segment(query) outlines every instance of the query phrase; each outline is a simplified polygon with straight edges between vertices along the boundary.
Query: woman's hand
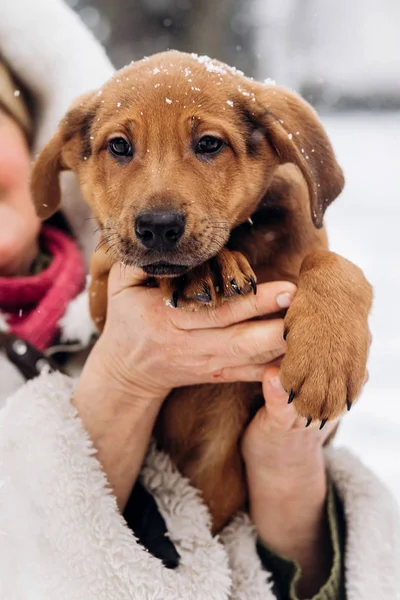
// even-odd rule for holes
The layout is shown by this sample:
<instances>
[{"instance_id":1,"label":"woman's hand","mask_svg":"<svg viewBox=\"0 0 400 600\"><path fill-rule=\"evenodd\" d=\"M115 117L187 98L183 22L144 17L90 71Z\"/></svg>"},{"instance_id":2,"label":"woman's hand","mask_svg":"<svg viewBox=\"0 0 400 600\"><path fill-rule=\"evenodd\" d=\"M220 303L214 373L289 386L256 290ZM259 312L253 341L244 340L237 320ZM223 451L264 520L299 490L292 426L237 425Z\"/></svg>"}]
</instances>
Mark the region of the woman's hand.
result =
<instances>
[{"instance_id":1,"label":"woman's hand","mask_svg":"<svg viewBox=\"0 0 400 600\"><path fill-rule=\"evenodd\" d=\"M306 419L297 415L293 404L288 404L288 396L280 384L278 367L272 366L265 370L263 382L265 404L256 415L245 432L242 443L242 451L245 462L249 489L250 513L261 541L275 553L298 562L303 570L297 591L300 597L312 597L328 579L332 559L326 509L327 482L322 448L326 440L335 430L338 422L328 422L321 431L316 424L306 428Z\"/></svg>"},{"instance_id":2,"label":"woman's hand","mask_svg":"<svg viewBox=\"0 0 400 600\"><path fill-rule=\"evenodd\" d=\"M89 356L77 387L74 403L97 450L99 459L107 475L122 511L140 469L156 418L164 400L172 388L201 383L225 381L261 381L266 364L284 353L283 320L278 318L267 321L242 321L275 313L289 305L296 288L291 283L279 282L260 285L257 294L241 297L215 310L203 308L195 313L165 306L159 289L142 286L146 277L141 271L123 267L117 263L110 272L107 318L103 333Z\"/></svg>"},{"instance_id":3,"label":"woman's hand","mask_svg":"<svg viewBox=\"0 0 400 600\"><path fill-rule=\"evenodd\" d=\"M115 385L132 395L144 398L165 397L172 388L202 383L221 381L261 381L265 365L284 353L283 320L278 318L265 321L242 322L277 312L289 305L296 288L291 283L275 282L259 286L257 295L250 295L238 298L215 310L202 307L198 312L188 312L168 306L163 302L160 289L142 286L146 277L140 269L135 270L116 264L110 272L107 319L103 333L94 351L103 371L113 380Z\"/></svg>"}]
</instances>

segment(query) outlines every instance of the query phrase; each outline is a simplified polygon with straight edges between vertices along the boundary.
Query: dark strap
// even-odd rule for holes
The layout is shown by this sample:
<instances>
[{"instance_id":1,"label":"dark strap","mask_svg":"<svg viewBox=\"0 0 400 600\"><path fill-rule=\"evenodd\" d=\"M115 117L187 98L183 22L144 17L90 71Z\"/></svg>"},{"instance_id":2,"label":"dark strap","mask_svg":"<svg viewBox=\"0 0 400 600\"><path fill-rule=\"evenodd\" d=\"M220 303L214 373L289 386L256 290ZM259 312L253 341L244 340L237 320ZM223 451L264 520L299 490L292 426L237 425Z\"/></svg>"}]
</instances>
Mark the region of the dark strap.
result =
<instances>
[{"instance_id":1,"label":"dark strap","mask_svg":"<svg viewBox=\"0 0 400 600\"><path fill-rule=\"evenodd\" d=\"M3 349L8 359L20 372L27 380L36 377L43 372L50 371L60 370L59 366L50 358L40 351L34 346L25 340L13 334L0 331L0 349Z\"/></svg>"},{"instance_id":2,"label":"dark strap","mask_svg":"<svg viewBox=\"0 0 400 600\"><path fill-rule=\"evenodd\" d=\"M138 480L133 488L126 506L123 515L128 525L132 530L140 543L154 556L162 561L165 567L172 569L178 568L180 556L171 540L169 539L167 527L164 519L161 514L153 497L144 487L142 483Z\"/></svg>"}]
</instances>

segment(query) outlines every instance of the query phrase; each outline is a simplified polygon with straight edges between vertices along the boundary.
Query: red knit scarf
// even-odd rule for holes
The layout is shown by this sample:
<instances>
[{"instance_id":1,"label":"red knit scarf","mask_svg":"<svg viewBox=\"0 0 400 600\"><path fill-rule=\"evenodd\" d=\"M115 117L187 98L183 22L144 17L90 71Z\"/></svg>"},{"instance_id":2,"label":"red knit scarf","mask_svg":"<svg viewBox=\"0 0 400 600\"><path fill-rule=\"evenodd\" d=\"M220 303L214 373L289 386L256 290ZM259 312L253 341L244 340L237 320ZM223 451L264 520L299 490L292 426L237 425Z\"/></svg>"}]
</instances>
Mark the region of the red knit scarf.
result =
<instances>
[{"instance_id":1,"label":"red knit scarf","mask_svg":"<svg viewBox=\"0 0 400 600\"><path fill-rule=\"evenodd\" d=\"M0 277L0 312L5 313L8 324L12 333L34 345L38 350L43 350L54 341L58 333L58 323L70 301L82 290L85 276L85 270L83 260L76 244L64 233L54 228L47 226L42 226L41 239L44 249L52 256L50 265L38 275L22 277Z\"/></svg>"}]
</instances>

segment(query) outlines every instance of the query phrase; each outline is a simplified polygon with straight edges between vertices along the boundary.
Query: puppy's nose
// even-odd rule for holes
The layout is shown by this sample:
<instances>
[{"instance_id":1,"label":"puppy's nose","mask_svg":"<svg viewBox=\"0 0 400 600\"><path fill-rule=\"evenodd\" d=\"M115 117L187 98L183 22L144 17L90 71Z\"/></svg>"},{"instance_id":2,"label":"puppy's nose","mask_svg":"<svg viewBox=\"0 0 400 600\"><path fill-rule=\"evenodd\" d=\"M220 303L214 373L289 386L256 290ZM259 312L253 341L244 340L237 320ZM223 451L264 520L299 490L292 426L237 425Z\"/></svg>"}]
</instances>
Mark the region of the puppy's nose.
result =
<instances>
[{"instance_id":1,"label":"puppy's nose","mask_svg":"<svg viewBox=\"0 0 400 600\"><path fill-rule=\"evenodd\" d=\"M135 222L135 232L137 237L146 248L161 251L170 250L176 245L184 233L185 225L185 217L179 212L149 212L138 215Z\"/></svg>"}]
</instances>

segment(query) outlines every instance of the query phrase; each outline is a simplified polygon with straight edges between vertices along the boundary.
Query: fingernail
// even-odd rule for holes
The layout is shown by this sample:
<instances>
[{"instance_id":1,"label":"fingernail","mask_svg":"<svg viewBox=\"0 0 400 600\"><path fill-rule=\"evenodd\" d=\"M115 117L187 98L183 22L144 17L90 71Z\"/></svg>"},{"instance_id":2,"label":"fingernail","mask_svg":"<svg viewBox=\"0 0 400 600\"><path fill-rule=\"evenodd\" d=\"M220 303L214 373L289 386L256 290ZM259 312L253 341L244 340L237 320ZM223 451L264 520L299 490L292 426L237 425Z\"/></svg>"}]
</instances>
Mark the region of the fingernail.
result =
<instances>
[{"instance_id":1,"label":"fingernail","mask_svg":"<svg viewBox=\"0 0 400 600\"><path fill-rule=\"evenodd\" d=\"M288 308L293 300L293 295L288 292L284 292L277 296L276 300L277 304L280 308Z\"/></svg>"}]
</instances>

